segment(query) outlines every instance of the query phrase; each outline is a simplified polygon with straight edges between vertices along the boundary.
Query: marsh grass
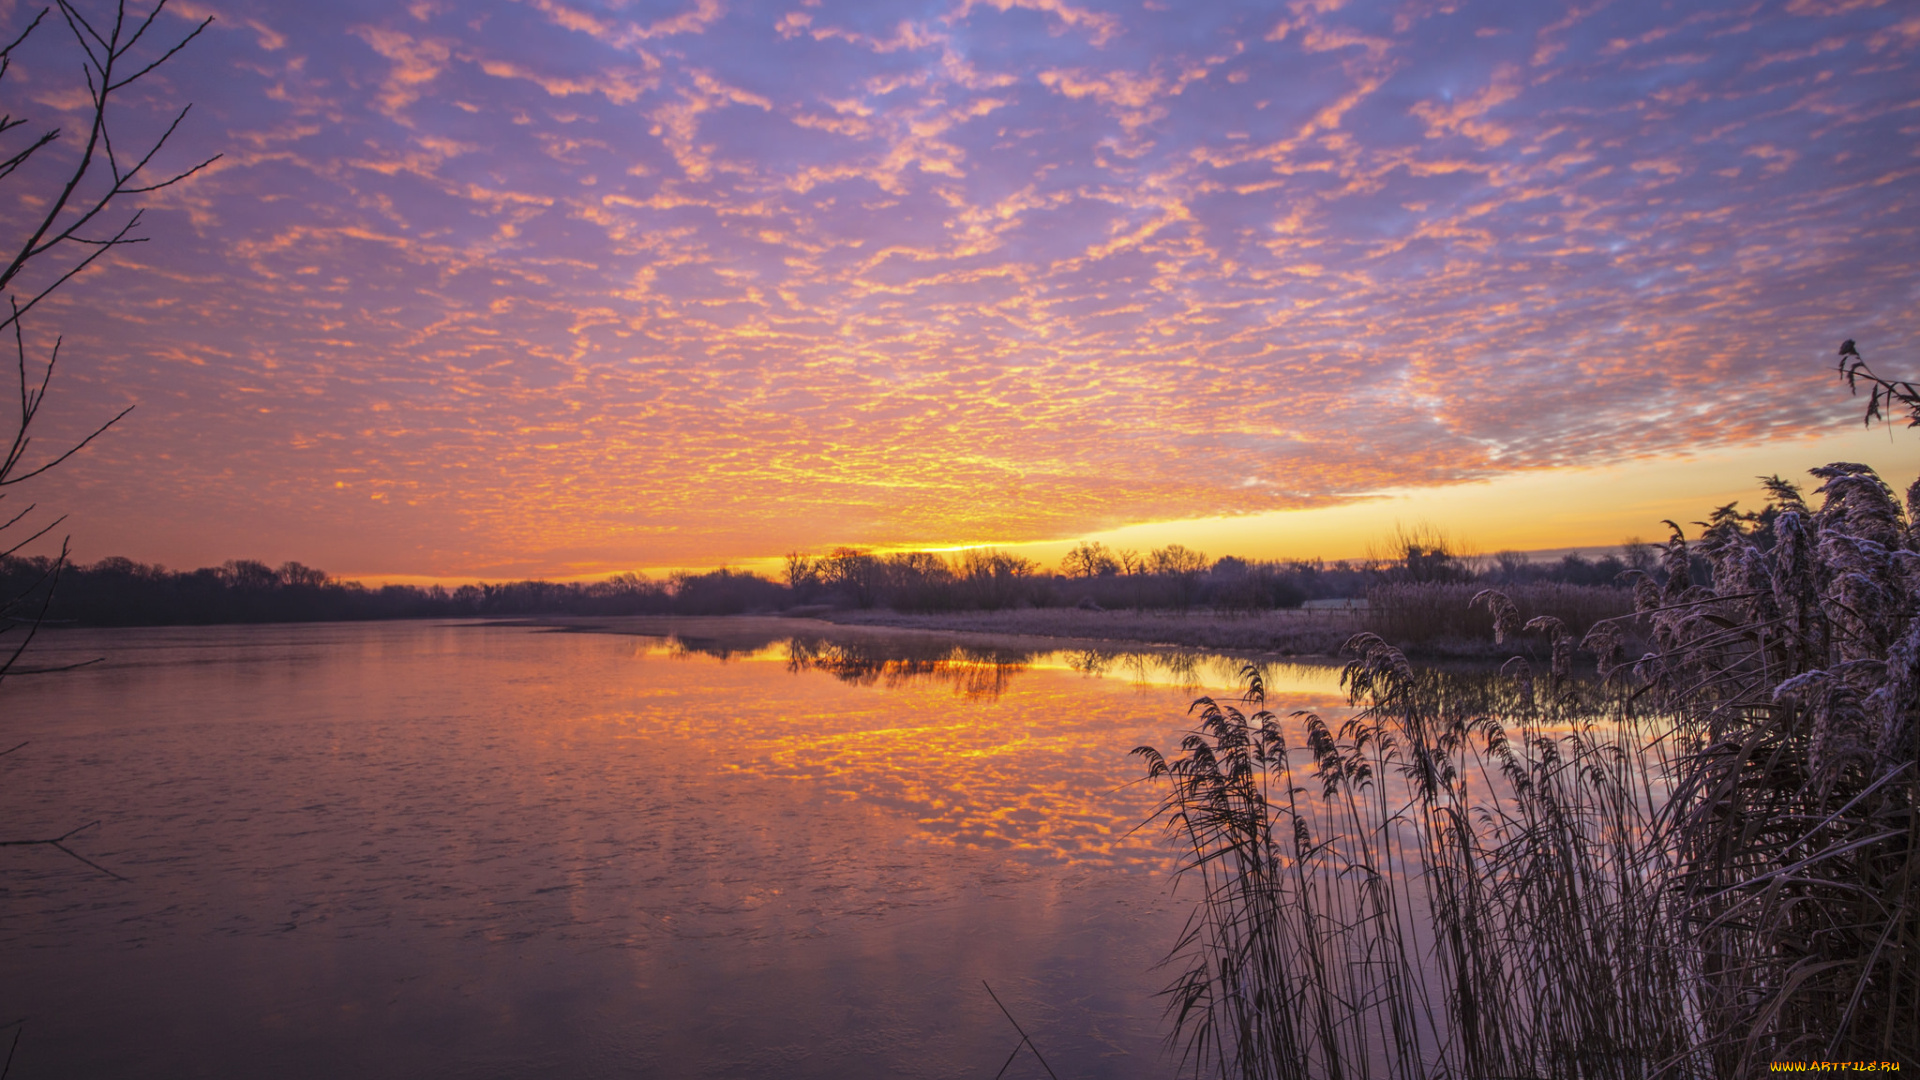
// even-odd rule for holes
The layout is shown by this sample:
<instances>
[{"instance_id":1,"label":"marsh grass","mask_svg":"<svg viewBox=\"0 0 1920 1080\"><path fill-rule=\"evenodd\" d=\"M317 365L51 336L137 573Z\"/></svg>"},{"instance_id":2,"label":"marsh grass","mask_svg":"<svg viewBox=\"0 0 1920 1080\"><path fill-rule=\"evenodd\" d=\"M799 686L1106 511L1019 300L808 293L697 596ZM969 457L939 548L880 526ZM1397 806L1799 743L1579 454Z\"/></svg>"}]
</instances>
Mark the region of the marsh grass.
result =
<instances>
[{"instance_id":1,"label":"marsh grass","mask_svg":"<svg viewBox=\"0 0 1920 1080\"><path fill-rule=\"evenodd\" d=\"M1201 896L1177 949L1170 1008L1185 1066L1196 1074L1251 1077L1707 1077L1751 1075L1778 1058L1920 1063L1920 879L1916 879L1920 670L1920 543L1908 521L1920 503L1918 484L1905 511L1863 465L1826 466L1818 511L1778 480L1764 518L1723 509L1694 544L1675 529L1656 574L1633 578L1634 612L1596 621L1577 639L1558 615L1527 617L1513 598L1491 590L1477 596L1497 636L1532 630L1550 641L1545 671L1520 658L1495 678L1419 670L1376 633L1356 635L1344 679L1356 712L1340 723L1271 711L1256 669L1240 702L1196 701L1199 723L1173 756L1137 749L1167 786L1162 812ZM1575 641L1594 657L1598 680L1569 678ZM1636 663L1620 663L1624 644L1638 636L1649 644Z\"/></svg>"},{"instance_id":2,"label":"marsh grass","mask_svg":"<svg viewBox=\"0 0 1920 1080\"><path fill-rule=\"evenodd\" d=\"M1495 640L1492 612L1470 601L1487 586L1470 583L1384 583L1367 590L1368 607L1363 618L1364 629L1405 650L1438 655L1497 656L1503 643ZM1556 619L1578 641L1596 623L1634 612L1633 593L1624 588L1544 582L1508 586L1501 589L1525 622L1542 616ZM1550 642L1542 636L1537 643L1550 648Z\"/></svg>"},{"instance_id":3,"label":"marsh grass","mask_svg":"<svg viewBox=\"0 0 1920 1080\"><path fill-rule=\"evenodd\" d=\"M1577 685L1555 685L1537 698L1522 683L1416 669L1378 637L1362 636L1347 685L1370 704L1337 727L1310 713L1283 718L1268 709L1257 671L1242 702L1199 701L1199 725L1172 760L1140 747L1152 774L1171 781L1165 809L1202 896L1177 953L1180 971L1169 994L1186 1066L1198 1074L1253 1077L1644 1076L1686 1058L1698 1026L1680 974L1685 944L1661 884L1671 867L1654 825L1663 795L1646 784L1661 748L1625 749L1616 719L1596 716L1589 693Z\"/></svg>"}]
</instances>

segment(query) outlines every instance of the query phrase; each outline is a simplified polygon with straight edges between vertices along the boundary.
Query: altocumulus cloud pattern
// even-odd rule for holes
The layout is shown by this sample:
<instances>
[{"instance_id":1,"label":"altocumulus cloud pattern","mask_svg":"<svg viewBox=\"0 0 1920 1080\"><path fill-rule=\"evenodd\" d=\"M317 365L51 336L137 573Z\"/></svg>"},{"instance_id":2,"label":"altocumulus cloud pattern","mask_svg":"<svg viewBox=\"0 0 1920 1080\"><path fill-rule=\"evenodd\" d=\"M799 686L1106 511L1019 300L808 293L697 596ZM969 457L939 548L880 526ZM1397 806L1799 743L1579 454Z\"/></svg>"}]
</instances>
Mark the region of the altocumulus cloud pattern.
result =
<instances>
[{"instance_id":1,"label":"altocumulus cloud pattern","mask_svg":"<svg viewBox=\"0 0 1920 1080\"><path fill-rule=\"evenodd\" d=\"M118 548L223 519L231 547L318 536L348 561L437 573L544 572L769 554L797 545L1035 540L1137 521L1329 504L1371 490L1637 457L1808 430L1849 408L1820 365L1844 335L1896 368L1913 353L1920 12L1891 0L1700 3L1078 3L1061 0L902 2L177 3L167 11L219 20L151 89L153 110L193 100L179 154L226 152L211 173L153 199L149 243L35 315L36 334L67 334L63 425L138 400L129 425L72 472L70 500ZM48 34L7 106L47 124L71 119L76 100Z\"/></svg>"}]
</instances>

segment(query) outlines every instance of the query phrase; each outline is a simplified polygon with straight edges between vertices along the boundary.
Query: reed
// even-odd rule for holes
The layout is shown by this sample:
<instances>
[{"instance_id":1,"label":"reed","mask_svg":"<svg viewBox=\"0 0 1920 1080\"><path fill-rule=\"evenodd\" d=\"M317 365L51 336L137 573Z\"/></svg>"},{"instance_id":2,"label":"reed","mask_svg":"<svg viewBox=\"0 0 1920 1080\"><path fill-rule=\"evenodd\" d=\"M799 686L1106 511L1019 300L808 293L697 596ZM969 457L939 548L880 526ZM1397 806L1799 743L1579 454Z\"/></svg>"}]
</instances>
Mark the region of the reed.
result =
<instances>
[{"instance_id":1,"label":"reed","mask_svg":"<svg viewBox=\"0 0 1920 1080\"><path fill-rule=\"evenodd\" d=\"M1477 597L1496 636L1531 630L1549 639L1547 669L1517 658L1496 677L1419 670L1377 633L1354 636L1344 677L1356 711L1342 722L1269 710L1256 669L1241 702L1197 701L1198 724L1174 756L1136 749L1167 787L1161 815L1186 853L1184 874L1201 888L1194 916L1178 945L1170 1008L1185 1067L1197 1075L1253 1077L1703 1077L1749 1075L1780 1059L1920 1063L1920 880L1916 880L1916 712L1920 701L1920 540L1884 483L1861 465L1821 468L1820 509L1777 480L1764 515L1722 510L1694 544L1675 529L1658 572L1633 578L1634 612L1596 620L1577 639L1559 615L1526 618L1511 596L1487 590ZM1599 679L1570 677L1575 642L1595 658ZM1620 664L1623 642L1640 635L1650 644L1636 663Z\"/></svg>"},{"instance_id":2,"label":"reed","mask_svg":"<svg viewBox=\"0 0 1920 1080\"><path fill-rule=\"evenodd\" d=\"M1676 529L1664 552L1665 586L1642 574L1635 591L1656 646L1632 668L1639 692L1680 715L1687 745L1667 812L1671 849L1680 857L1672 886L1688 900L1687 918L1699 936L1698 982L1709 1037L1723 1071L1750 1073L1772 1058L1891 1060L1920 1066L1920 828L1915 827L1920 795L1920 617L1920 542L1909 515L1920 508L1920 483L1908 492L1906 511L1878 476L1862 464L1840 463L1816 469L1822 505L1816 511L1785 481L1771 480L1770 528L1754 529L1730 507L1718 512L1697 543L1690 546ZM1689 585L1702 561L1712 584ZM1611 646L1604 626L1595 645L1603 653Z\"/></svg>"},{"instance_id":3,"label":"reed","mask_svg":"<svg viewBox=\"0 0 1920 1080\"><path fill-rule=\"evenodd\" d=\"M1143 746L1150 772L1171 782L1164 811L1187 853L1186 874L1202 885L1196 914L1176 953L1182 961L1170 1005L1185 1065L1197 1075L1257 1077L1640 1076L1678 1067L1678 1075L1708 1075L1688 1062L1699 1015L1680 972L1686 945L1664 882L1672 857L1657 841L1658 793L1644 781L1661 749L1619 740L1619 718L1606 715L1582 686L1557 681L1542 695L1524 682L1414 669L1400 652L1373 635L1360 635L1345 680L1364 708L1337 727L1310 713L1284 720L1268 709L1256 670L1241 704L1201 699L1199 725L1171 760Z\"/></svg>"}]
</instances>

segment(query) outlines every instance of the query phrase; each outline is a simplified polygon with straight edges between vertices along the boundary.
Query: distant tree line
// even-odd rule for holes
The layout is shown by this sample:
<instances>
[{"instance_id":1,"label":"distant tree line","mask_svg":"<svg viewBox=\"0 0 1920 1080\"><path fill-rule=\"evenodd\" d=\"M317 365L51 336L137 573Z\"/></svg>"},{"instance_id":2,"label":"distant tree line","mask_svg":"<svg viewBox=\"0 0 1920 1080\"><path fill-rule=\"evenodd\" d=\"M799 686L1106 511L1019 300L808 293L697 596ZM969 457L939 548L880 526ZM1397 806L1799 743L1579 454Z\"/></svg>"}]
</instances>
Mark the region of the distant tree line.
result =
<instances>
[{"instance_id":1,"label":"distant tree line","mask_svg":"<svg viewBox=\"0 0 1920 1080\"><path fill-rule=\"evenodd\" d=\"M889 608L921 612L1018 607L1059 607L1177 609L1204 608L1229 612L1297 608L1310 601L1365 597L1371 587L1384 584L1549 583L1621 587L1620 574L1630 569L1657 570L1651 546L1631 541L1618 553L1591 560L1574 553L1552 562L1532 562L1512 551L1486 559L1464 557L1440 536L1399 535L1390 554L1362 560L1251 560L1230 556L1214 559L1176 543L1142 553L1083 540L1064 556L1057 573L1048 573L1031 560L990 549L969 549L949 558L929 551L885 554L844 546L819 557L794 552L786 556L782 583L792 604Z\"/></svg>"},{"instance_id":2,"label":"distant tree line","mask_svg":"<svg viewBox=\"0 0 1920 1080\"><path fill-rule=\"evenodd\" d=\"M47 622L100 626L119 626L546 615L733 614L786 607L786 590L764 577L727 569L657 581L632 572L589 583L526 581L456 587L399 585L371 587L289 561L276 569L258 561L234 560L219 566L179 572L114 556L89 565L56 566L47 558L0 559L0 586L27 593L29 608L45 604Z\"/></svg>"},{"instance_id":3,"label":"distant tree line","mask_svg":"<svg viewBox=\"0 0 1920 1080\"><path fill-rule=\"evenodd\" d=\"M56 623L111 626L551 615L718 615L791 610L798 607L888 608L911 613L1049 606L1100 609L1208 609L1230 613L1296 608L1309 601L1361 597L1381 584L1552 583L1613 586L1626 569L1657 569L1650 546L1630 543L1620 553L1590 560L1574 554L1554 562L1535 562L1510 552L1479 560L1462 557L1441 539L1401 537L1388 556L1346 561L1215 559L1175 543L1143 553L1082 541L1050 573L1031 559L984 547L946 555L924 551L886 554L844 546L819 556L788 554L780 581L732 569L654 579L632 572L593 582L526 581L458 586L362 585L292 561L275 567L248 559L182 572L114 556L89 565L62 565L41 556L0 558L0 585Z\"/></svg>"}]
</instances>

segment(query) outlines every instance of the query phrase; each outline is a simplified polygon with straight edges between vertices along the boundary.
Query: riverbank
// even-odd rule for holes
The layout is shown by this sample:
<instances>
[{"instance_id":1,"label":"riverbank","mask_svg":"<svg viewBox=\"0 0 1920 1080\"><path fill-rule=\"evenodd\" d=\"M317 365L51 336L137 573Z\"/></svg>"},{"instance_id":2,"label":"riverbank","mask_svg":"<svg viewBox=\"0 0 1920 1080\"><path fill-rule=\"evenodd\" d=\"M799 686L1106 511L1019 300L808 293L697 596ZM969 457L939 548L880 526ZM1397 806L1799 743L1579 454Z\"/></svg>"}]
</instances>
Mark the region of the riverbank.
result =
<instances>
[{"instance_id":1,"label":"riverbank","mask_svg":"<svg viewBox=\"0 0 1920 1080\"><path fill-rule=\"evenodd\" d=\"M1082 609L1018 609L909 615L884 609L804 609L804 613L770 616L675 617L669 616L595 617L555 616L513 620L515 624L545 626L563 630L673 637L701 651L749 651L798 634L844 637L848 635L927 636L984 647L1036 650L1127 646L1134 649L1202 649L1221 653L1331 658L1359 627L1356 616L1343 612L1276 611L1233 616L1208 612L1098 611Z\"/></svg>"},{"instance_id":2,"label":"riverbank","mask_svg":"<svg viewBox=\"0 0 1920 1080\"><path fill-rule=\"evenodd\" d=\"M820 611L810 617L844 626L879 627L1089 641L1116 642L1292 656L1334 656L1360 625L1357 615L1342 611L1277 610L1246 614L1228 614L1209 611L1150 611L1051 608L918 614L908 614L882 609Z\"/></svg>"}]
</instances>

